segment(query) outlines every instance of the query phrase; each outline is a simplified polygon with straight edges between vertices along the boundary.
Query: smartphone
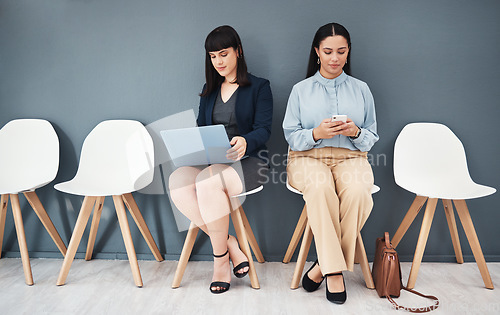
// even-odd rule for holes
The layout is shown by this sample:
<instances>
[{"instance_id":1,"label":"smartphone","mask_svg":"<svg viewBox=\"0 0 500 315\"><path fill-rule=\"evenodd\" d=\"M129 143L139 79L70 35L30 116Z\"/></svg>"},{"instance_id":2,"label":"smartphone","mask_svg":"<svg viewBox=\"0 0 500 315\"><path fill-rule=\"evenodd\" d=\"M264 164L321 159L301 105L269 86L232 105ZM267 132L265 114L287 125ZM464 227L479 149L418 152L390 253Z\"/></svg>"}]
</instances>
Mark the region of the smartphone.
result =
<instances>
[{"instance_id":1,"label":"smartphone","mask_svg":"<svg viewBox=\"0 0 500 315\"><path fill-rule=\"evenodd\" d=\"M332 123L334 121L341 121L345 123L347 120L347 115L333 115L331 118Z\"/></svg>"}]
</instances>

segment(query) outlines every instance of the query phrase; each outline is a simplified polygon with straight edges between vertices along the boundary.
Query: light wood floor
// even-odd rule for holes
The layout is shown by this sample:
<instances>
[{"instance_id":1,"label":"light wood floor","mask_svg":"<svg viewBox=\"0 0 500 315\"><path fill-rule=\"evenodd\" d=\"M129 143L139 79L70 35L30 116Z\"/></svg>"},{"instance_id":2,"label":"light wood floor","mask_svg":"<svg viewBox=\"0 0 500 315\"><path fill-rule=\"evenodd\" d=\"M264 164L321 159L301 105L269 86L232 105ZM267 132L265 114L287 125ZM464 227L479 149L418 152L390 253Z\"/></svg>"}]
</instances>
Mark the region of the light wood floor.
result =
<instances>
[{"instance_id":1,"label":"light wood floor","mask_svg":"<svg viewBox=\"0 0 500 315\"><path fill-rule=\"evenodd\" d=\"M211 294L208 289L211 278L212 262L189 262L180 289L170 288L177 261L139 261L144 284L143 288L135 287L128 261L120 260L98 260L86 261L79 259L74 261L65 285L60 287L55 285L62 259L30 259L35 283L32 287L25 285L21 259L1 258L0 263L0 314L313 314L317 315L329 313L346 314L396 314L387 300L379 298L374 290L365 289L361 271L356 264L354 273L346 273L347 301L345 305L334 305L326 300L324 283L315 293L308 293L302 289L290 290L289 286L295 263L284 264L277 262L256 263L261 289L257 290L251 289L249 278L238 279L233 276L230 291L220 295ZM441 307L430 314L500 314L500 263L487 263L495 286L495 290L485 289L476 264L468 263L462 265L447 263L422 263L415 289L424 293L436 295L441 301ZM397 303L421 307L428 302L403 291ZM411 264L402 262L402 270L405 284Z\"/></svg>"}]
</instances>

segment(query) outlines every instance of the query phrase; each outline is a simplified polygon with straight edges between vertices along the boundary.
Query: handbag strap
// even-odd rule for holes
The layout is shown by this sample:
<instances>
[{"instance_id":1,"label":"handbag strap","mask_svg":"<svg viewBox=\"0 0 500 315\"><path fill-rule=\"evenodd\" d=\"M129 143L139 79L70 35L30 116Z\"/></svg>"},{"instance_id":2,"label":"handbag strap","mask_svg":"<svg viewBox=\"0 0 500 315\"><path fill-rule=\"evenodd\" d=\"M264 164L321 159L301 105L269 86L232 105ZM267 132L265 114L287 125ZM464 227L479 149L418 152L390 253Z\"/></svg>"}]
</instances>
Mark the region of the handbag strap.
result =
<instances>
[{"instance_id":1,"label":"handbag strap","mask_svg":"<svg viewBox=\"0 0 500 315\"><path fill-rule=\"evenodd\" d=\"M417 291L407 288L401 284L401 288L407 291L422 297L430 299L435 301L433 305L424 307L411 307L413 308L398 305L390 296L386 291L385 294L386 297L393 305L396 310L400 310L400 309L408 311L414 313L423 313L431 311L437 309L439 305L439 301L437 297L430 295L425 295ZM393 276L397 273L395 271L396 265L396 261L392 259L392 262L390 261L389 275ZM389 281L388 277L384 277L387 278L385 288L387 289Z\"/></svg>"},{"instance_id":2,"label":"handbag strap","mask_svg":"<svg viewBox=\"0 0 500 315\"><path fill-rule=\"evenodd\" d=\"M392 248L392 245L390 241L389 232L385 232L384 234L385 244L386 248Z\"/></svg>"},{"instance_id":3,"label":"handbag strap","mask_svg":"<svg viewBox=\"0 0 500 315\"><path fill-rule=\"evenodd\" d=\"M383 278L381 278L386 280L386 282L383 287L385 292L384 291L384 296L389 297L390 295L388 291L389 289L389 284L392 283L393 279L392 279L395 275L395 269L396 265L395 256L393 255L387 255L388 265L389 263L389 268L382 268L383 270Z\"/></svg>"}]
</instances>

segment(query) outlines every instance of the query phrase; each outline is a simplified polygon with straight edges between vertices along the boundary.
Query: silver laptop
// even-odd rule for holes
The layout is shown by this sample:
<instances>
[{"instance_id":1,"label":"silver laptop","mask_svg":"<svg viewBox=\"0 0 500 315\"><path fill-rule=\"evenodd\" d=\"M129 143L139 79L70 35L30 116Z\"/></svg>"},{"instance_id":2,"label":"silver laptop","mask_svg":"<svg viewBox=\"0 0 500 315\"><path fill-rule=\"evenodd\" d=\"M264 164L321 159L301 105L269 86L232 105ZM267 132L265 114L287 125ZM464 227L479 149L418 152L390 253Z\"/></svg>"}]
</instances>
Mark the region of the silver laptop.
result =
<instances>
[{"instance_id":1,"label":"silver laptop","mask_svg":"<svg viewBox=\"0 0 500 315\"><path fill-rule=\"evenodd\" d=\"M234 163L234 161L226 158L226 153L230 146L227 134L223 125L212 125L208 126L187 128L166 130L162 130L160 133L171 159L176 167L185 166L207 165L219 163Z\"/></svg>"}]
</instances>

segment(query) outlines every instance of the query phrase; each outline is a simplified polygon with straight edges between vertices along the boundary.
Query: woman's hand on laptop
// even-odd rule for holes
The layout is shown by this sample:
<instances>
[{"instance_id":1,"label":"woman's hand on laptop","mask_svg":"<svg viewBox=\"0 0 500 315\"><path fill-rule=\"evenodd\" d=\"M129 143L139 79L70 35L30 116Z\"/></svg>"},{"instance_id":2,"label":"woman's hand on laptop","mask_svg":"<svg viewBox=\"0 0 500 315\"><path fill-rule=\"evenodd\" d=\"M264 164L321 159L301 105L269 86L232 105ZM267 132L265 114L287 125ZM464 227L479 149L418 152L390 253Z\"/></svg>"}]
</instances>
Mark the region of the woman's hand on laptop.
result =
<instances>
[{"instance_id":1,"label":"woman's hand on laptop","mask_svg":"<svg viewBox=\"0 0 500 315\"><path fill-rule=\"evenodd\" d=\"M232 147L227 152L226 158L227 157L228 159L235 160L236 161L241 159L244 155L246 151L247 144L245 138L244 138L240 136L236 136L231 139L230 144Z\"/></svg>"}]
</instances>

